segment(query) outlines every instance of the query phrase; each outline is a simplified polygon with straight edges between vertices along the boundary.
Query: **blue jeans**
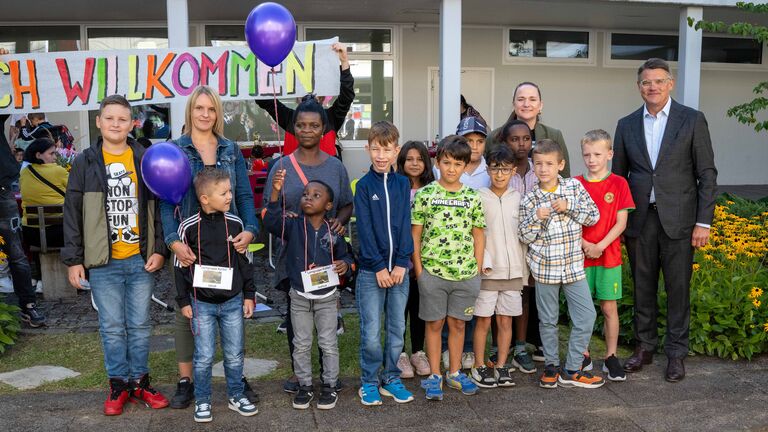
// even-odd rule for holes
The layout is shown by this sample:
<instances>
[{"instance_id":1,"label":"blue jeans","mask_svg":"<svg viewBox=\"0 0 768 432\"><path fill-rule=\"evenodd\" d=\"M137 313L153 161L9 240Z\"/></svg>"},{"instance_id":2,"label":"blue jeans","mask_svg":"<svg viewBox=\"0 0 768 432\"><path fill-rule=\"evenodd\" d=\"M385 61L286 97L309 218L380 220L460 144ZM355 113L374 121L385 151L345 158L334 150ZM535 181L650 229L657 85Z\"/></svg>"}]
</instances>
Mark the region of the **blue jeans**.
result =
<instances>
[{"instance_id":1,"label":"blue jeans","mask_svg":"<svg viewBox=\"0 0 768 432\"><path fill-rule=\"evenodd\" d=\"M152 274L145 271L144 267L145 263L142 256L138 254L125 259L110 259L107 265L90 269L90 283L94 301L98 309L99 329L103 347L105 367L109 378L137 379L149 372L148 365L149 345L151 330L149 310L154 282Z\"/></svg>"},{"instance_id":2,"label":"blue jeans","mask_svg":"<svg viewBox=\"0 0 768 432\"><path fill-rule=\"evenodd\" d=\"M559 308L559 290L562 285L567 302L569 316L572 322L572 329L569 337L568 350L566 361L566 369L571 371L580 370L583 359L583 353L587 350L593 330L596 314L593 300L586 279L582 279L569 284L552 285L536 282L535 294L539 317L539 326L545 359L545 364L559 366L558 326Z\"/></svg>"},{"instance_id":3,"label":"blue jeans","mask_svg":"<svg viewBox=\"0 0 768 432\"><path fill-rule=\"evenodd\" d=\"M379 379L385 384L400 378L401 372L397 366L397 362L404 345L405 321L404 313L408 299L409 291L409 282L407 274L402 283L389 288L382 288L378 286L375 273L368 271L360 270L357 277L356 288L356 301L360 319L361 340L360 345L360 359L362 375L361 380L363 384L379 384ZM385 345L382 351L380 332L382 321L382 311L384 314L385 334ZM379 372L383 362L383 369L379 378Z\"/></svg>"},{"instance_id":4,"label":"blue jeans","mask_svg":"<svg viewBox=\"0 0 768 432\"><path fill-rule=\"evenodd\" d=\"M19 306L23 308L28 304L36 302L35 289L31 284L31 268L23 249L21 236L22 230L17 203L13 194L10 189L0 186L0 235L4 240L5 244L0 247L3 252L7 255L9 268L13 283L14 292L18 299Z\"/></svg>"},{"instance_id":5,"label":"blue jeans","mask_svg":"<svg viewBox=\"0 0 768 432\"><path fill-rule=\"evenodd\" d=\"M223 303L216 304L192 300L193 315L192 326L195 342L193 365L194 369L195 395L196 401L210 403L211 395L211 387L212 367L216 350L216 339L217 329L220 333L221 343L224 358L223 362L227 386L227 393L229 398L241 396L243 392L242 376L244 359L243 348L243 295L239 294Z\"/></svg>"}]
</instances>

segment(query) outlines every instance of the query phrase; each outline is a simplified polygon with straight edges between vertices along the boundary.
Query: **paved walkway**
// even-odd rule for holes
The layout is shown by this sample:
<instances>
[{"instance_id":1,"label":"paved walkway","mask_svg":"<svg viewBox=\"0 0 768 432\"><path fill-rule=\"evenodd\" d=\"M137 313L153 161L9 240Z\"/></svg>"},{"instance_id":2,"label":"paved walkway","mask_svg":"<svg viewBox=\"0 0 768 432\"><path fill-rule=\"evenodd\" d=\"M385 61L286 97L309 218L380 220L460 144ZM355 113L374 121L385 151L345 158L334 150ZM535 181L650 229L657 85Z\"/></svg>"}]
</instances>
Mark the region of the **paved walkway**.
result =
<instances>
[{"instance_id":1,"label":"paved walkway","mask_svg":"<svg viewBox=\"0 0 768 432\"><path fill-rule=\"evenodd\" d=\"M27 393L0 396L0 417L4 431L57 430L66 431L159 431L202 430L252 431L313 430L463 431L540 430L556 431L563 430L649 431L768 430L768 356L752 362L735 362L699 357L687 359L688 377L679 384L664 383L662 376L666 360L658 355L653 364L623 383L608 383L601 389L541 389L536 386L536 376L513 373L519 385L515 388L484 390L476 396L468 397L448 388L444 402L426 402L415 380L406 380L406 385L416 392L417 399L410 404L398 405L388 399L379 407L362 407L354 390L348 387L341 393L339 405L333 410L323 412L314 408L301 412L290 407L290 396L280 391L280 383L255 381L262 400L257 417L243 418L225 408L223 385L214 386L214 423L203 426L194 424L191 409L151 411L145 407L129 404L123 416L107 418L100 413L106 391L59 393ZM160 390L171 394L172 387L160 385Z\"/></svg>"},{"instance_id":2,"label":"paved walkway","mask_svg":"<svg viewBox=\"0 0 768 432\"><path fill-rule=\"evenodd\" d=\"M46 301L42 296L39 301L39 306L47 318L47 326L37 329L32 329L27 326L23 326L22 331L28 333L56 333L89 332L98 331L98 317L96 311L92 308L90 295L89 291L82 291L76 298L60 301ZM256 313L254 319L260 322L279 321L287 308L285 293L270 288L273 275L273 270L269 267L266 251L254 255L256 270L254 274L259 293L265 295L269 300L265 303L274 310ZM156 274L155 279L154 295L163 302L175 307L175 288L173 287L170 273L164 268ZM173 324L175 313L167 311L156 303L151 303L151 320L153 326ZM354 309L354 297L349 291L343 291L341 298L343 311ZM13 294L7 294L7 302L13 304L17 303Z\"/></svg>"}]
</instances>

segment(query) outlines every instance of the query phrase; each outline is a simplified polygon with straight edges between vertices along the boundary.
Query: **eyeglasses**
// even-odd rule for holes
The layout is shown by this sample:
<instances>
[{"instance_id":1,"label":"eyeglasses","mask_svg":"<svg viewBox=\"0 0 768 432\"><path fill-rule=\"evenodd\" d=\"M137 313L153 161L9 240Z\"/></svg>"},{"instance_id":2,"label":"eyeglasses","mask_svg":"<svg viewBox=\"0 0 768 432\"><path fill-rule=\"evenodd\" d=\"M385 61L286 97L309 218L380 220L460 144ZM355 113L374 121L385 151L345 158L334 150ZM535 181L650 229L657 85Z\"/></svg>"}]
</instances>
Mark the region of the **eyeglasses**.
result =
<instances>
[{"instance_id":1,"label":"eyeglasses","mask_svg":"<svg viewBox=\"0 0 768 432\"><path fill-rule=\"evenodd\" d=\"M653 84L658 87L663 85L667 83L667 82L671 80L670 78L663 78L665 79L644 80L640 81L639 84L644 88L649 88Z\"/></svg>"},{"instance_id":2,"label":"eyeglasses","mask_svg":"<svg viewBox=\"0 0 768 432\"><path fill-rule=\"evenodd\" d=\"M500 173L504 175L507 175L513 172L514 168L502 167L491 167L490 170L492 174Z\"/></svg>"}]
</instances>

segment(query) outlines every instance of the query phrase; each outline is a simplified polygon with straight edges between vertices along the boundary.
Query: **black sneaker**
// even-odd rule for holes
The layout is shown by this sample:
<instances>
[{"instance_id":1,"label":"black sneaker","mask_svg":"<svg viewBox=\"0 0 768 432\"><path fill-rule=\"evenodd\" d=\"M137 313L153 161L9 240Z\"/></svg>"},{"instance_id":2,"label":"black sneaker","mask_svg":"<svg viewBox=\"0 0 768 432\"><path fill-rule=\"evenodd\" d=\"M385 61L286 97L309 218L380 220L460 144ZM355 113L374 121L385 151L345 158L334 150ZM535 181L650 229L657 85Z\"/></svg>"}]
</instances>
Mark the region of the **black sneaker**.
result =
<instances>
[{"instance_id":1,"label":"black sneaker","mask_svg":"<svg viewBox=\"0 0 768 432\"><path fill-rule=\"evenodd\" d=\"M531 357L533 361L538 362L544 362L545 360L544 354L543 351L543 347L537 347L533 352Z\"/></svg>"},{"instance_id":2,"label":"black sneaker","mask_svg":"<svg viewBox=\"0 0 768 432\"><path fill-rule=\"evenodd\" d=\"M186 409L194 399L194 385L191 381L190 378L184 377L177 384L177 389L170 402L170 407L174 409Z\"/></svg>"},{"instance_id":3,"label":"black sneaker","mask_svg":"<svg viewBox=\"0 0 768 432\"><path fill-rule=\"evenodd\" d=\"M247 399L249 400L251 404L257 404L259 401L259 397L258 395L249 384L245 376L242 377L243 388L243 392Z\"/></svg>"},{"instance_id":4,"label":"black sneaker","mask_svg":"<svg viewBox=\"0 0 768 432\"><path fill-rule=\"evenodd\" d=\"M478 387L487 388L495 388L498 384L495 376L494 369L488 367L484 365L479 367L473 367L471 370L471 379L476 383Z\"/></svg>"},{"instance_id":5,"label":"black sneaker","mask_svg":"<svg viewBox=\"0 0 768 432\"><path fill-rule=\"evenodd\" d=\"M287 320L285 320L279 324L276 329L277 332L280 333L287 334Z\"/></svg>"},{"instance_id":6,"label":"black sneaker","mask_svg":"<svg viewBox=\"0 0 768 432\"><path fill-rule=\"evenodd\" d=\"M338 394L335 388L329 385L323 384L321 394L317 404L317 408L325 410L334 408L338 400Z\"/></svg>"},{"instance_id":7,"label":"black sneaker","mask_svg":"<svg viewBox=\"0 0 768 432\"><path fill-rule=\"evenodd\" d=\"M581 370L584 371L592 371L594 366L590 355L586 354L588 355L584 355L583 362L582 360Z\"/></svg>"},{"instance_id":8,"label":"black sneaker","mask_svg":"<svg viewBox=\"0 0 768 432\"><path fill-rule=\"evenodd\" d=\"M297 377L295 375L285 381L283 385L283 390L287 393L294 394L298 392L300 387L298 381Z\"/></svg>"},{"instance_id":9,"label":"black sneaker","mask_svg":"<svg viewBox=\"0 0 768 432\"><path fill-rule=\"evenodd\" d=\"M341 380L342 379L337 379L335 387L335 391L338 393L342 391L344 388L344 386Z\"/></svg>"},{"instance_id":10,"label":"black sneaker","mask_svg":"<svg viewBox=\"0 0 768 432\"><path fill-rule=\"evenodd\" d=\"M45 325L46 319L44 315L38 310L35 303L30 303L23 307L19 313L21 320L27 323L30 327L37 328Z\"/></svg>"},{"instance_id":11,"label":"black sneaker","mask_svg":"<svg viewBox=\"0 0 768 432\"><path fill-rule=\"evenodd\" d=\"M343 318L341 315L338 315L337 322L337 336L343 335L345 332L345 326Z\"/></svg>"},{"instance_id":12,"label":"black sneaker","mask_svg":"<svg viewBox=\"0 0 768 432\"><path fill-rule=\"evenodd\" d=\"M300 386L293 400L292 404L293 408L298 409L306 409L310 407L310 404L313 399L313 390L312 386Z\"/></svg>"},{"instance_id":13,"label":"black sneaker","mask_svg":"<svg viewBox=\"0 0 768 432\"><path fill-rule=\"evenodd\" d=\"M602 370L606 375L609 380L614 381L626 381L626 375L621 364L615 355L611 355L611 356L605 359Z\"/></svg>"},{"instance_id":14,"label":"black sneaker","mask_svg":"<svg viewBox=\"0 0 768 432\"><path fill-rule=\"evenodd\" d=\"M497 385L500 387L508 387L515 386L515 383L511 377L510 370L508 367L504 366L503 367L499 367L495 369L496 375Z\"/></svg>"}]
</instances>

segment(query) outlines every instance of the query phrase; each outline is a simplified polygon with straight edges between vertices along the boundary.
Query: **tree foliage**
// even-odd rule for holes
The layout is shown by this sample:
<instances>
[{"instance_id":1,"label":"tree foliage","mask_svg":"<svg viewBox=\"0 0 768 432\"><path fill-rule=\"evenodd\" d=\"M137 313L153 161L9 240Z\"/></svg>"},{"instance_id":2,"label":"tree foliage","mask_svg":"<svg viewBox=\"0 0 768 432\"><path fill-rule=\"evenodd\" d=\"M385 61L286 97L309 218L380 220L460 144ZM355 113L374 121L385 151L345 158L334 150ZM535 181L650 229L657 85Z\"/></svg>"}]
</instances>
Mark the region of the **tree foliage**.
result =
<instances>
[{"instance_id":1,"label":"tree foliage","mask_svg":"<svg viewBox=\"0 0 768 432\"><path fill-rule=\"evenodd\" d=\"M755 131L768 130L768 119L759 115L768 109L768 81L764 81L757 84L753 91L756 95L753 100L730 108L727 112L728 117L734 117L741 123L753 126ZM761 44L768 42L768 27L744 22L738 22L727 24L721 21L708 21L704 20L698 21L689 16L688 25L698 30L717 33L726 33L739 36L753 38ZM754 13L768 13L768 3L757 4L750 2L737 2L736 7L744 11Z\"/></svg>"}]
</instances>

